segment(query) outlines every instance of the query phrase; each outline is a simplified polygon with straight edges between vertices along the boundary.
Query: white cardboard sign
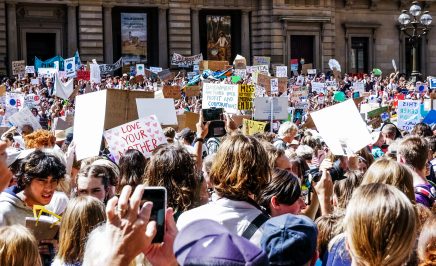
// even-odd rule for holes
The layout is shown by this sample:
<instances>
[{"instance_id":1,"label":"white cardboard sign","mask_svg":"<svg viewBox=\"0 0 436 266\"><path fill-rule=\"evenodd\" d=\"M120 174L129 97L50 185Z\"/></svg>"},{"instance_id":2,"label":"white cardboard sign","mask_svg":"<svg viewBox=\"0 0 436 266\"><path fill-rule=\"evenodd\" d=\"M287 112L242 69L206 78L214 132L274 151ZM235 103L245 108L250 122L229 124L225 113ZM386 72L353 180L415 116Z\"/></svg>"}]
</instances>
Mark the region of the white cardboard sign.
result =
<instances>
[{"instance_id":1,"label":"white cardboard sign","mask_svg":"<svg viewBox=\"0 0 436 266\"><path fill-rule=\"evenodd\" d=\"M157 119L164 125L178 125L177 119L176 112L173 99L163 99L141 98L137 98L136 101L137 109L138 113L138 117L143 118L152 115L156 115Z\"/></svg>"}]
</instances>

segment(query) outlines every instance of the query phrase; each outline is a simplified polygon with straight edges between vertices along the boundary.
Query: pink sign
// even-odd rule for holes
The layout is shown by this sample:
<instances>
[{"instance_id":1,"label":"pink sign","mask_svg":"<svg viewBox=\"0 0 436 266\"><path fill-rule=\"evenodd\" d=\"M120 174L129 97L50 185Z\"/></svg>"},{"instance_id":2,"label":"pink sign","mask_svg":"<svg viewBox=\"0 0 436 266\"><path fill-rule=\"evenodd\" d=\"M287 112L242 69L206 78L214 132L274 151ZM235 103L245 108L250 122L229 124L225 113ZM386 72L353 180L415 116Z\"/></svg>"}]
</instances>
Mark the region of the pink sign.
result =
<instances>
[{"instance_id":1,"label":"pink sign","mask_svg":"<svg viewBox=\"0 0 436 266\"><path fill-rule=\"evenodd\" d=\"M146 158L150 157L153 150L158 146L167 142L159 122L155 114L144 118L133 121L105 131L104 136L109 146L109 150L114 157L117 163L122 155L129 149L136 149L143 153Z\"/></svg>"}]
</instances>

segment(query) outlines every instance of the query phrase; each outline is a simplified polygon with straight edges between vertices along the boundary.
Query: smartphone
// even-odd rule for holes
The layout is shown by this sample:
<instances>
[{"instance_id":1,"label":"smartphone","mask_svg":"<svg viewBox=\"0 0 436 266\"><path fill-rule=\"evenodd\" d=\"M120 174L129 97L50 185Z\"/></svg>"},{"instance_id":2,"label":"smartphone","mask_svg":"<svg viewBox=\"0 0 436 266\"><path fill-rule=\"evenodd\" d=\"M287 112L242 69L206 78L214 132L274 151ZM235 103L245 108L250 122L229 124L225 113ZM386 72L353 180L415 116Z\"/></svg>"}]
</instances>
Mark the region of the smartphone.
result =
<instances>
[{"instance_id":1,"label":"smartphone","mask_svg":"<svg viewBox=\"0 0 436 266\"><path fill-rule=\"evenodd\" d=\"M203 120L206 122L209 121L213 121L222 120L222 118L224 110L223 108L212 108L210 109L202 109L203 116Z\"/></svg>"},{"instance_id":2,"label":"smartphone","mask_svg":"<svg viewBox=\"0 0 436 266\"><path fill-rule=\"evenodd\" d=\"M141 205L147 201L151 201L153 204L150 219L156 222L157 232L152 242L153 243L159 243L163 242L163 240L165 229L165 214L167 207L167 191L165 187L159 187L145 187L142 199L142 203Z\"/></svg>"},{"instance_id":3,"label":"smartphone","mask_svg":"<svg viewBox=\"0 0 436 266\"><path fill-rule=\"evenodd\" d=\"M213 120L215 121L211 121L208 128L209 128L208 135L207 133L206 139L213 137L221 137L225 135L226 135L225 122L220 120Z\"/></svg>"}]
</instances>

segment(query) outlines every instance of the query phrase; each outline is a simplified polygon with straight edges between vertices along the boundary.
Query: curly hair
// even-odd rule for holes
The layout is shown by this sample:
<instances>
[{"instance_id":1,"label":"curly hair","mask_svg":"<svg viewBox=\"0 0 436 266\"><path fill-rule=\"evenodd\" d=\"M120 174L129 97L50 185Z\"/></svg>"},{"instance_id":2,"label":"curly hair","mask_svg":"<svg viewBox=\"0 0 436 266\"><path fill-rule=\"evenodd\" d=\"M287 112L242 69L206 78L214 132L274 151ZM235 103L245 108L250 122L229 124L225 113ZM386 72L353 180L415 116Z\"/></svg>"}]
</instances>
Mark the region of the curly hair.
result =
<instances>
[{"instance_id":1,"label":"curly hair","mask_svg":"<svg viewBox=\"0 0 436 266\"><path fill-rule=\"evenodd\" d=\"M15 174L17 178L17 184L18 188L23 189L30 184L33 179L38 178L46 178L50 176L55 180L59 180L63 179L66 173L65 165L61 161L59 158L54 155L48 153L40 150L35 150L22 160Z\"/></svg>"},{"instance_id":2,"label":"curly hair","mask_svg":"<svg viewBox=\"0 0 436 266\"><path fill-rule=\"evenodd\" d=\"M46 130L38 130L34 132L25 136L24 137L25 144L27 149L38 148L50 148L54 147L56 141L56 137L50 132Z\"/></svg>"},{"instance_id":3,"label":"curly hair","mask_svg":"<svg viewBox=\"0 0 436 266\"><path fill-rule=\"evenodd\" d=\"M235 200L247 200L250 194L257 196L260 192L267 184L271 176L271 170L267 154L264 148L255 137L249 136L245 136L241 134L236 134L226 138L218 150L215 161L210 172L210 178L212 183L215 187L216 192L220 196Z\"/></svg>"},{"instance_id":4,"label":"curly hair","mask_svg":"<svg viewBox=\"0 0 436 266\"><path fill-rule=\"evenodd\" d=\"M169 207L173 207L177 211L186 211L195 207L198 201L198 192L200 180L197 175L196 162L193 155L185 148L179 144L164 144L154 150L146 169L146 178L145 183L149 186L162 186L166 188L168 197L167 201Z\"/></svg>"},{"instance_id":5,"label":"curly hair","mask_svg":"<svg viewBox=\"0 0 436 266\"><path fill-rule=\"evenodd\" d=\"M119 163L120 173L120 178L118 182L117 189L117 193L120 193L122 188L126 185L130 185L134 188L139 184L143 183L143 178L147 161L143 154L139 151L135 149L128 149L120 159Z\"/></svg>"}]
</instances>

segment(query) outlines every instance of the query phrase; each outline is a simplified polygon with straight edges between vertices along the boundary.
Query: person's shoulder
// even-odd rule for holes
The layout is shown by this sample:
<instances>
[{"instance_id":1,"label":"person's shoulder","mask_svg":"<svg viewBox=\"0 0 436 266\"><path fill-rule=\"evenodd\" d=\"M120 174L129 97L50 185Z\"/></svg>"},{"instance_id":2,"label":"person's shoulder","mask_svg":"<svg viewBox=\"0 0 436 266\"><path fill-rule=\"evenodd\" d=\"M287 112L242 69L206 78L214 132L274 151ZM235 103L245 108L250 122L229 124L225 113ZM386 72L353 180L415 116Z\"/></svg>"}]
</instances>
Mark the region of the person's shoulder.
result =
<instances>
[{"instance_id":1,"label":"person's shoulder","mask_svg":"<svg viewBox=\"0 0 436 266\"><path fill-rule=\"evenodd\" d=\"M211 215L216 206L215 207L213 203L210 203L203 205L184 212L181 214L177 220L177 227L179 230L187 225L192 222L197 220L204 219L212 219L213 215Z\"/></svg>"}]
</instances>

